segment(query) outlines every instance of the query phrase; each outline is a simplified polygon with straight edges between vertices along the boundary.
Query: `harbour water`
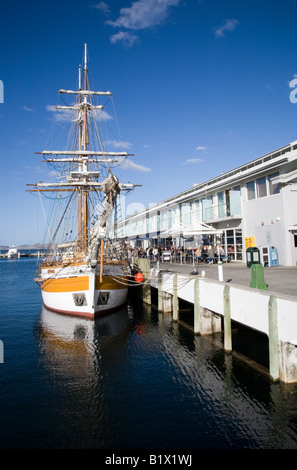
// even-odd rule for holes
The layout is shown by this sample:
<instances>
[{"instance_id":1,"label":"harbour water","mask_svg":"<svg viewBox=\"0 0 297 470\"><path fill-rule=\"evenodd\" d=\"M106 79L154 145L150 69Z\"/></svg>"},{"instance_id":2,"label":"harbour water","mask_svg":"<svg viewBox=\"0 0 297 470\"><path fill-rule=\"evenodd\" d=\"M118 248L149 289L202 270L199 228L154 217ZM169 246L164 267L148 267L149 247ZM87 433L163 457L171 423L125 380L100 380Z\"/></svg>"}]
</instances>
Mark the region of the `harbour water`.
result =
<instances>
[{"instance_id":1,"label":"harbour water","mask_svg":"<svg viewBox=\"0 0 297 470\"><path fill-rule=\"evenodd\" d=\"M1 302L0 307L0 339L4 347L3 361L0 365L0 449L99 449L103 450L156 449L184 449L184 453L197 449L297 449L297 385L287 385L272 382L267 375L249 365L238 356L224 353L220 334L213 339L195 336L189 328L172 322L171 316L158 313L155 309L132 300L127 307L111 315L100 318L94 322L72 318L46 311L42 306L40 290L33 280L37 260L33 257L13 260L0 259ZM257 354L263 355L260 347Z\"/></svg>"}]
</instances>

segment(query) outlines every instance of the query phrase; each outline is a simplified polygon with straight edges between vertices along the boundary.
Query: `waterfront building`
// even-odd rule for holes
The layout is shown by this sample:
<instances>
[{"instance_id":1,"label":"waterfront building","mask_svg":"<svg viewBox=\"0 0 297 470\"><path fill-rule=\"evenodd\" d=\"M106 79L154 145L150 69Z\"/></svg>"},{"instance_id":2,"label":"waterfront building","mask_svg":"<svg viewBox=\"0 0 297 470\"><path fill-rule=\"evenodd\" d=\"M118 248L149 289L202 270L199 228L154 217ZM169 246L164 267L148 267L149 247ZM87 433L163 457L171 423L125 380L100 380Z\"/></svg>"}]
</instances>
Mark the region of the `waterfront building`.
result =
<instances>
[{"instance_id":1,"label":"waterfront building","mask_svg":"<svg viewBox=\"0 0 297 470\"><path fill-rule=\"evenodd\" d=\"M283 147L215 177L203 183L196 184L188 189L126 218L117 224L115 230L133 244L145 248L157 244L167 245L196 247L204 244L221 245L226 253L235 261L246 262L246 249L250 246L258 247L261 254L273 247L279 265L290 266L297 266L297 140Z\"/></svg>"}]
</instances>

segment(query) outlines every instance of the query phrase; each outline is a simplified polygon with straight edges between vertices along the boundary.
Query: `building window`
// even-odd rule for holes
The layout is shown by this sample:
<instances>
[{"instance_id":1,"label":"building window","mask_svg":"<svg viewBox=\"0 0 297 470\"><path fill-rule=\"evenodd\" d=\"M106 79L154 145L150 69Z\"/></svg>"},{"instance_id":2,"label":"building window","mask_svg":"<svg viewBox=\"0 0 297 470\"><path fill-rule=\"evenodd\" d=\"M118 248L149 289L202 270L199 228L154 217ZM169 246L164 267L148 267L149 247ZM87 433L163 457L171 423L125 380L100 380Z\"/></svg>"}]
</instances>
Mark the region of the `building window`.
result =
<instances>
[{"instance_id":1,"label":"building window","mask_svg":"<svg viewBox=\"0 0 297 470\"><path fill-rule=\"evenodd\" d=\"M212 198L213 200L212 196L208 198L204 198L200 201L202 201L202 220L204 221L208 221L212 219Z\"/></svg>"},{"instance_id":2,"label":"building window","mask_svg":"<svg viewBox=\"0 0 297 470\"><path fill-rule=\"evenodd\" d=\"M230 202L230 215L240 215L241 213L241 190L240 186L236 186L230 190L229 200Z\"/></svg>"},{"instance_id":3,"label":"building window","mask_svg":"<svg viewBox=\"0 0 297 470\"><path fill-rule=\"evenodd\" d=\"M225 197L225 193L223 192L219 192L218 195L218 203L219 217L225 217L226 215Z\"/></svg>"},{"instance_id":4,"label":"building window","mask_svg":"<svg viewBox=\"0 0 297 470\"><path fill-rule=\"evenodd\" d=\"M255 197L255 182L253 181L247 183L247 188L248 200L255 199L256 195Z\"/></svg>"},{"instance_id":5,"label":"building window","mask_svg":"<svg viewBox=\"0 0 297 470\"><path fill-rule=\"evenodd\" d=\"M230 191L229 189L225 191L226 207L226 214L229 218L230 214Z\"/></svg>"},{"instance_id":6,"label":"building window","mask_svg":"<svg viewBox=\"0 0 297 470\"><path fill-rule=\"evenodd\" d=\"M267 196L266 179L267 178L263 177L258 179L257 180L257 197L259 198Z\"/></svg>"},{"instance_id":7,"label":"building window","mask_svg":"<svg viewBox=\"0 0 297 470\"><path fill-rule=\"evenodd\" d=\"M275 173L268 176L269 186L269 193L270 195L277 194L280 192L280 185L279 183L273 184L273 182L271 180L275 177L279 176L279 173Z\"/></svg>"}]
</instances>

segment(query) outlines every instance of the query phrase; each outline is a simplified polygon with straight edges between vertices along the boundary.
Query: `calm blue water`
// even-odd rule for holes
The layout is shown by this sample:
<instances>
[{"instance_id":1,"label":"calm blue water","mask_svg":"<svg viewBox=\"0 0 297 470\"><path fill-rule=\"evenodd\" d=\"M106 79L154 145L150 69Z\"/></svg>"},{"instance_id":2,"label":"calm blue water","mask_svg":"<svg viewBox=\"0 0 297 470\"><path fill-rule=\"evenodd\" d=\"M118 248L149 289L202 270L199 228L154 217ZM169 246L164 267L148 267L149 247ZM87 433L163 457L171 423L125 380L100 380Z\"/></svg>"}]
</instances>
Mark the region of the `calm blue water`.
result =
<instances>
[{"instance_id":1,"label":"calm blue water","mask_svg":"<svg viewBox=\"0 0 297 470\"><path fill-rule=\"evenodd\" d=\"M117 313L93 322L65 317L42 309L40 292L33 280L37 259L26 258L19 260L0 260L1 303L0 308L0 338L4 345L4 363L0 363L0 448L125 449L297 449L297 386L273 383L266 376L251 368L239 359L222 351L219 337L216 343L192 334L191 330L171 322L171 318L141 304L131 305Z\"/></svg>"}]
</instances>

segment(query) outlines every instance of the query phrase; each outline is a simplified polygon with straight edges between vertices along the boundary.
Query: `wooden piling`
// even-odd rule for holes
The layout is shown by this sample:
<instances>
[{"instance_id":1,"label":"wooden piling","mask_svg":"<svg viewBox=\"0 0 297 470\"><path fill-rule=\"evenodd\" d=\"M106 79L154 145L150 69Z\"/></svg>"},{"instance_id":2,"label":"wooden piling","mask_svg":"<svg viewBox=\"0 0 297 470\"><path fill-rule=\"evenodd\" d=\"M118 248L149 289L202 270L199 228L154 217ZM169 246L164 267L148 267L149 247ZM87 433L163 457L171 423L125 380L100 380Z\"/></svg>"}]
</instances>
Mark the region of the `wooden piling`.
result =
<instances>
[{"instance_id":1,"label":"wooden piling","mask_svg":"<svg viewBox=\"0 0 297 470\"><path fill-rule=\"evenodd\" d=\"M275 296L269 296L268 311L269 333L269 371L271 378L275 381L279 379L279 362L278 339L278 334L277 311L277 300Z\"/></svg>"},{"instance_id":2,"label":"wooden piling","mask_svg":"<svg viewBox=\"0 0 297 470\"><path fill-rule=\"evenodd\" d=\"M232 350L232 340L231 319L230 298L230 287L231 286L227 285L224 288L224 348L226 352L231 352Z\"/></svg>"},{"instance_id":3,"label":"wooden piling","mask_svg":"<svg viewBox=\"0 0 297 470\"><path fill-rule=\"evenodd\" d=\"M158 273L158 311L163 311L163 293L162 276L162 272L161 269Z\"/></svg>"},{"instance_id":4,"label":"wooden piling","mask_svg":"<svg viewBox=\"0 0 297 470\"><path fill-rule=\"evenodd\" d=\"M145 279L145 283L143 286L143 299L146 304L151 305L151 294L150 275L150 260L148 259L143 259L143 274Z\"/></svg>"},{"instance_id":5,"label":"wooden piling","mask_svg":"<svg viewBox=\"0 0 297 470\"><path fill-rule=\"evenodd\" d=\"M179 317L179 313L178 306L179 308L178 295L178 275L176 272L173 277L173 321L178 321Z\"/></svg>"},{"instance_id":6,"label":"wooden piling","mask_svg":"<svg viewBox=\"0 0 297 470\"><path fill-rule=\"evenodd\" d=\"M151 305L151 289L150 268L150 261L149 259L141 258L135 258L134 263L137 268L141 271L144 277L144 282L139 288L139 295L144 303Z\"/></svg>"},{"instance_id":7,"label":"wooden piling","mask_svg":"<svg viewBox=\"0 0 297 470\"><path fill-rule=\"evenodd\" d=\"M200 286L199 279L196 279L194 285L194 331L195 335L200 333Z\"/></svg>"}]
</instances>

